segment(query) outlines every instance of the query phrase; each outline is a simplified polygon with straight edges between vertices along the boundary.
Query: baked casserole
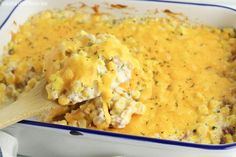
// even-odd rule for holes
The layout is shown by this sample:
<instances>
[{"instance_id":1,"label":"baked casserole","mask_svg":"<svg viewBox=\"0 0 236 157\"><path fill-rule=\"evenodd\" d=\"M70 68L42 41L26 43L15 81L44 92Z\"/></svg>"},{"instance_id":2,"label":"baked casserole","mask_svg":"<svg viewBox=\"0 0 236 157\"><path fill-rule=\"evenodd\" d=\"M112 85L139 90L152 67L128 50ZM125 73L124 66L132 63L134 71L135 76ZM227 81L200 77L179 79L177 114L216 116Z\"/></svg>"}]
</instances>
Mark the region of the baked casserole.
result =
<instances>
[{"instance_id":1,"label":"baked casserole","mask_svg":"<svg viewBox=\"0 0 236 157\"><path fill-rule=\"evenodd\" d=\"M47 10L31 17L27 22L20 26L18 32L12 34L12 39L5 48L6 52L2 59L0 67L0 101L3 106L17 99L19 94L30 90L43 78L47 79L46 91L50 100L58 102L59 106L41 115L41 120L52 123L86 128L97 129L122 133L198 143L215 144L231 143L236 141L236 74L236 34L234 28L222 28L192 23L166 10L167 17L130 17L118 18L98 11L98 6L93 6L94 14L82 12L85 6L78 9L71 7L61 10ZM119 5L114 7L124 7Z\"/></svg>"}]
</instances>

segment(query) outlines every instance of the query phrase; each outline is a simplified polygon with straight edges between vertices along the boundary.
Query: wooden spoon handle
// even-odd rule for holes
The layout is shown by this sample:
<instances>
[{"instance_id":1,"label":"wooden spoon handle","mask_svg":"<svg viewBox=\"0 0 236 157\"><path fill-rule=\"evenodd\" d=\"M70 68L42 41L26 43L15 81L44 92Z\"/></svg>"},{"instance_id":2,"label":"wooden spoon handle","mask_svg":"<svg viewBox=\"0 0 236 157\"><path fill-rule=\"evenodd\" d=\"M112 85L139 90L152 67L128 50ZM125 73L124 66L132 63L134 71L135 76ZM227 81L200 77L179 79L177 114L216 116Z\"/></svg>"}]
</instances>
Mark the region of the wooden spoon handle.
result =
<instances>
[{"instance_id":1,"label":"wooden spoon handle","mask_svg":"<svg viewBox=\"0 0 236 157\"><path fill-rule=\"evenodd\" d=\"M44 90L45 84L45 82L40 82L38 85L29 92L22 95L18 98L18 100L13 103L8 105L0 110L0 128L3 128L13 124L24 119L26 119L40 114L41 113L54 107L58 105L54 102L48 100L46 94L47 96L45 89Z\"/></svg>"}]
</instances>

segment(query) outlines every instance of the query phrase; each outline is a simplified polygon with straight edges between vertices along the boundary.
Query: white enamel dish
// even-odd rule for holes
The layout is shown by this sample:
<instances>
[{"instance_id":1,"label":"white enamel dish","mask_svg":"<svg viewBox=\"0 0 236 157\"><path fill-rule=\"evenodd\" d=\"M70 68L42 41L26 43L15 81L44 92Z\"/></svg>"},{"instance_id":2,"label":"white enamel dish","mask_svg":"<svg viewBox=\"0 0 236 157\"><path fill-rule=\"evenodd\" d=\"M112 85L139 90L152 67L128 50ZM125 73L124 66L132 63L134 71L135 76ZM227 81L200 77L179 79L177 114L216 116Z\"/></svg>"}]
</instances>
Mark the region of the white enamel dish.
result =
<instances>
[{"instance_id":1,"label":"white enamel dish","mask_svg":"<svg viewBox=\"0 0 236 157\"><path fill-rule=\"evenodd\" d=\"M236 157L236 143L220 145L208 145L189 143L135 136L79 128L43 123L31 120L25 120L3 130L18 138L19 144L19 153L26 156L51 157L63 157L67 156L74 157L105 157L114 156L137 157L213 157ZM148 10L158 9L160 12L166 9L187 15L190 20L199 23L223 27L227 26L236 28L236 10L228 7L216 5L180 2L156 1L145 1L111 0L107 1L97 0L83 0L83 2L89 5L99 4L102 6L106 2L113 4L123 4L131 7L134 9L126 9L130 14L143 15ZM80 5L80 0L43 0L39 1L33 0L22 0L15 5L11 12L0 25L0 53L3 53L3 48L11 38L11 32L17 30L17 28L13 23L14 20L18 25L24 23L28 17L42 10L56 8L63 8L68 4ZM109 12L115 14L121 14L117 9L109 10ZM106 8L101 7L101 11Z\"/></svg>"}]
</instances>

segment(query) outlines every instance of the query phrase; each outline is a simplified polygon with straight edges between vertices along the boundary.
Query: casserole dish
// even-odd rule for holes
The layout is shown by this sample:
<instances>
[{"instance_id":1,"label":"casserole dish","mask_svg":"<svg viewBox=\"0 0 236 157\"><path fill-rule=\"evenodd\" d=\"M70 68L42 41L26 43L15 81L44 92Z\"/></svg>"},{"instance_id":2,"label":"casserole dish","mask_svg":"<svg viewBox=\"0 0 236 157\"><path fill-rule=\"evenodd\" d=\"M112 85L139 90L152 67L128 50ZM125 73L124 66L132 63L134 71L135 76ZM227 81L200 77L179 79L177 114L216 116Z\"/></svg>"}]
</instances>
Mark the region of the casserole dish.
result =
<instances>
[{"instance_id":1,"label":"casserole dish","mask_svg":"<svg viewBox=\"0 0 236 157\"><path fill-rule=\"evenodd\" d=\"M193 144L173 141L126 135L91 130L43 123L27 120L13 126L9 127L3 130L14 135L19 139L20 147L20 154L32 156L97 156L109 156L113 155L136 156L194 156L204 156L208 157L213 156L235 156L234 144L216 145L207 145ZM189 20L199 23L221 27L234 26L235 10L227 7L213 5L173 2L130 1L110 1L109 3L117 3L130 6L135 9L126 10L129 14L142 15L148 10L155 10L153 9L163 10L167 9L178 13L180 12L188 16ZM33 5L29 8L27 4L33 4L37 2L28 0L22 1L16 5L11 13L1 26L1 35L5 40L0 41L1 50L10 39L10 32L18 29L13 23L21 24L31 15L45 9L58 8L63 8L66 4L71 3L75 5L80 3L77 1L69 1L59 0L55 5L55 1L41 1L40 5ZM97 1L89 2L84 2L91 6L96 4L103 5L102 1ZM114 14L122 16L121 11L115 10L106 10ZM102 6L101 9L105 10Z\"/></svg>"}]
</instances>

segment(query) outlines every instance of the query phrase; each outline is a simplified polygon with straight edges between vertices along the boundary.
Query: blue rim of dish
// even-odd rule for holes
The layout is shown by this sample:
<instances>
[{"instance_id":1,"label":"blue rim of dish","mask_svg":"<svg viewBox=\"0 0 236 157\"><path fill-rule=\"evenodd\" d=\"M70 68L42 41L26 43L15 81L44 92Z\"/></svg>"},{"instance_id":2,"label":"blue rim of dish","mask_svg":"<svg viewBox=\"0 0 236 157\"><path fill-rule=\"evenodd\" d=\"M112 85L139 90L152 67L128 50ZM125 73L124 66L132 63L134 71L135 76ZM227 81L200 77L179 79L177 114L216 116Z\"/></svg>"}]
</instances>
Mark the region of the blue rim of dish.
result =
<instances>
[{"instance_id":1,"label":"blue rim of dish","mask_svg":"<svg viewBox=\"0 0 236 157\"><path fill-rule=\"evenodd\" d=\"M231 144L215 145L200 144L183 142L179 141L173 141L169 140L152 138L139 136L130 135L117 133L111 132L102 131L89 129L72 127L70 126L66 126L54 124L45 123L27 120L22 121L18 123L29 125L43 127L57 129L72 131L79 131L79 132L98 135L107 136L118 138L121 138L129 140L134 140L139 141L156 143L172 145L179 146L195 148L201 149L214 150L223 150L236 148L236 143ZM236 9L230 8L230 7L212 4L198 3L186 2L174 1L176 2L171 1L159 0L142 0L145 1L151 1L161 3L166 3L179 4L188 5L201 6L214 7L226 9L236 12ZM4 21L0 26L0 30L2 29L5 24L19 5L26 0L22 0L17 3L9 14Z\"/></svg>"},{"instance_id":2,"label":"blue rim of dish","mask_svg":"<svg viewBox=\"0 0 236 157\"><path fill-rule=\"evenodd\" d=\"M194 148L212 150L227 150L231 149L236 148L236 143L232 144L215 145L203 144L190 143L186 142L177 141L161 139L147 137L141 136L132 135L117 133L105 131L97 130L82 128L67 126L55 124L45 123L35 121L28 120L24 120L19 122L19 123L33 126L36 126L50 128L64 130L71 131L75 131L79 132L83 134L84 133L96 135L108 136L110 137L126 139L131 140L146 142L150 142L155 143L172 145L177 146L181 146Z\"/></svg>"},{"instance_id":3,"label":"blue rim of dish","mask_svg":"<svg viewBox=\"0 0 236 157\"><path fill-rule=\"evenodd\" d=\"M10 17L19 5L24 1L26 0L22 0L18 2L11 11L8 15L0 26L0 30L1 30ZM2 4L5 2L0 3ZM0 4L0 6L1 6L1 5Z\"/></svg>"}]
</instances>

